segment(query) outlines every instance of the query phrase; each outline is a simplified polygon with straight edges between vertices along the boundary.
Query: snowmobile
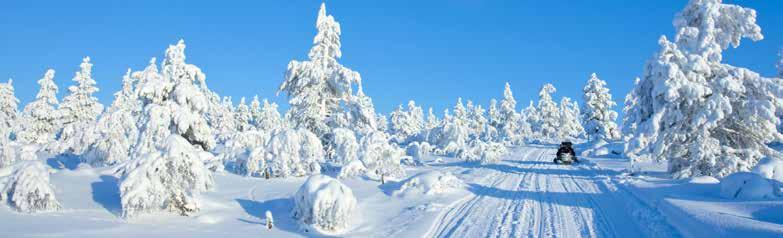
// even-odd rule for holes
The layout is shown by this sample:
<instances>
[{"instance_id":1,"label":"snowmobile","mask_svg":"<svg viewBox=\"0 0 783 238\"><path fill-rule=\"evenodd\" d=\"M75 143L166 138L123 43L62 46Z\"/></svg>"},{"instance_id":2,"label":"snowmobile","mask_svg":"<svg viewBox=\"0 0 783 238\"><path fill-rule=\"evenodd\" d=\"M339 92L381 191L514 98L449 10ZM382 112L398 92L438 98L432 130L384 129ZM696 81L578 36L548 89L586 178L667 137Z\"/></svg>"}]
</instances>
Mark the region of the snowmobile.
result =
<instances>
[{"instance_id":1,"label":"snowmobile","mask_svg":"<svg viewBox=\"0 0 783 238\"><path fill-rule=\"evenodd\" d=\"M556 155L556 158L552 161L556 164L566 164L566 165L570 164L574 162L579 163L579 162L576 156L575 150L571 147L574 145L570 142L562 142L560 145Z\"/></svg>"}]
</instances>

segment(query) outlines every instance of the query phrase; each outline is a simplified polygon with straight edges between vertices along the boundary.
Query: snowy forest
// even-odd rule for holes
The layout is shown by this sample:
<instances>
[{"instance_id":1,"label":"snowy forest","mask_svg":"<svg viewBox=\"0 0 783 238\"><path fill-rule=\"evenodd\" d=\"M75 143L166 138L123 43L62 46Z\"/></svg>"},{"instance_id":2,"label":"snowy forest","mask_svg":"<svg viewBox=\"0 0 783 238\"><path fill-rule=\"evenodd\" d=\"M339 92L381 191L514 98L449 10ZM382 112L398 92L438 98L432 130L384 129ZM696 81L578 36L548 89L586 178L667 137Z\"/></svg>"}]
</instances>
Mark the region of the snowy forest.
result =
<instances>
[{"instance_id":1,"label":"snowy forest","mask_svg":"<svg viewBox=\"0 0 783 238\"><path fill-rule=\"evenodd\" d=\"M46 224L64 236L106 237L108 227L125 232L121 237L146 234L190 237L194 235L280 236L485 237L493 234L503 237L625 237L648 236L695 237L749 234L753 237L783 236L783 123L783 51L779 51L778 75L764 75L723 61L723 51L739 47L743 40L758 41L764 38L755 10L717 0L690 0L673 20L675 35L657 38L659 48L649 59L620 105L598 72L579 80L583 98L553 97L557 90L553 84L540 85L537 101L517 102L511 84L497 85L497 98L485 103L454 97L453 107L441 112L410 99L386 115L375 110L372 96L364 93L360 70L341 64L341 25L322 3L317 13L315 35L307 56L292 56L275 91L288 102L286 111L266 98L219 95L208 87L207 73L187 61L185 40L174 39L161 56L152 56L144 69L127 69L111 104L103 105L94 95L102 83L92 77L93 60L83 57L63 98L58 98L55 69L42 72L34 100L22 106L16 96L13 79L0 84L0 198L6 209L0 211L1 220L17 220L0 228L0 236L21 237ZM568 166L551 163L560 142L573 142L580 163ZM751 221L721 222L710 214L723 213L750 217ZM537 196L557 212L547 215L547 209L531 206L524 196ZM70 219L85 220L97 215L104 222L63 227ZM615 203L636 212L592 210ZM639 224L625 228L614 227L620 219L639 220ZM673 193L693 199L693 204L668 200ZM732 202L753 211L718 207ZM102 212L83 212L80 206L101 207ZM492 233L481 228L495 225L508 228ZM572 177L553 185L551 175ZM556 219L575 219L580 213L583 217L558 226ZM189 226L185 231L164 226ZM517 187L492 192L505 185ZM483 217L498 212L496 219Z\"/></svg>"}]
</instances>

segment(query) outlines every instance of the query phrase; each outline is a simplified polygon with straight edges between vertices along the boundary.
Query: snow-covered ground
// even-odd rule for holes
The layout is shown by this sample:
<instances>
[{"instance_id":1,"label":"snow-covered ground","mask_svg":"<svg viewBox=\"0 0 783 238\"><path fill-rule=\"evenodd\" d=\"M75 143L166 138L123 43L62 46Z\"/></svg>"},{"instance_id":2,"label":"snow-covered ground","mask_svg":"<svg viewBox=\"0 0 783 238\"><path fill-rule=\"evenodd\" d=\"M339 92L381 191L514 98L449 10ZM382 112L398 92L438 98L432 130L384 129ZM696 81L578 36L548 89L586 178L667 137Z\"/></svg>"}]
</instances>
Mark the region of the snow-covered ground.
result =
<instances>
[{"instance_id":1,"label":"snow-covered ground","mask_svg":"<svg viewBox=\"0 0 783 238\"><path fill-rule=\"evenodd\" d=\"M642 175L632 176L622 172L628 164L625 160L611 157L583 159L583 163L575 165L556 165L552 163L555 146L531 145L511 149L498 163L482 165L449 158L430 158L424 166L409 168L408 177L435 170L444 179L451 173L463 183L447 183L455 186L441 186L437 191L429 193L413 186L431 187L433 174L424 174L415 183L408 180L390 181L383 185L377 181L361 178L340 180L352 189L357 198L359 215L353 218L349 229L334 236L363 237L680 237L729 237L743 234L749 237L780 237L783 233L783 200L749 201L726 200L719 197L719 185L706 180L667 180L661 167L645 166ZM0 231L2 237L219 237L307 237L320 235L302 230L290 214L294 206L292 196L306 178L269 179L251 178L228 173L215 175L216 189L202 195L202 210L191 218L163 213L144 215L126 220L120 217L121 212L117 178L111 176L113 168L95 169L66 166L52 175L51 179L62 207L61 211L30 215L18 213L5 206L0 207ZM272 211L276 227L269 231L265 224L265 211Z\"/></svg>"}]
</instances>

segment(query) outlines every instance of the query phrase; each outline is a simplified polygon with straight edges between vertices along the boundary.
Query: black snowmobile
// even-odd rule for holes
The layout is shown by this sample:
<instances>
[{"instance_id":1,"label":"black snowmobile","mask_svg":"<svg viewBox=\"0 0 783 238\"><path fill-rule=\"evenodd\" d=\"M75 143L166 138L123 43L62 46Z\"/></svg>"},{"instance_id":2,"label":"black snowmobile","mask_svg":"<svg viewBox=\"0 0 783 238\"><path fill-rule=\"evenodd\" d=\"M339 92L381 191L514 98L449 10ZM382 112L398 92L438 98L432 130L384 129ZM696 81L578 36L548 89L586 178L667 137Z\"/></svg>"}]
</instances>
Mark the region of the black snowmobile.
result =
<instances>
[{"instance_id":1,"label":"black snowmobile","mask_svg":"<svg viewBox=\"0 0 783 238\"><path fill-rule=\"evenodd\" d=\"M574 145L570 142L562 142L560 145L556 155L556 158L552 161L556 164L570 164L574 162L579 163L579 162L576 156L575 150L571 147Z\"/></svg>"}]
</instances>

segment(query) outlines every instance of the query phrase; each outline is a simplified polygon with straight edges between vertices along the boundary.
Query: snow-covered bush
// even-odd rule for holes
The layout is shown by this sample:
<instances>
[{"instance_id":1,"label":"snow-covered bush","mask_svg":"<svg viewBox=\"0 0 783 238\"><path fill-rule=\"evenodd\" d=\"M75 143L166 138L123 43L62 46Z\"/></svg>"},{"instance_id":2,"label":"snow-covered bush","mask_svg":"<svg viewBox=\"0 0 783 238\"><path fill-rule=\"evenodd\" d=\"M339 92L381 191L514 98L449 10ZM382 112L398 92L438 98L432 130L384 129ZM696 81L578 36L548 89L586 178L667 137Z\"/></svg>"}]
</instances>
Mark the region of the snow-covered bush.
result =
<instances>
[{"instance_id":1,"label":"snow-covered bush","mask_svg":"<svg viewBox=\"0 0 783 238\"><path fill-rule=\"evenodd\" d=\"M500 103L498 123L497 128L501 139L510 144L516 144L522 140L519 138L527 135L519 135L519 125L518 123L520 115L516 111L516 101L513 96L509 83L505 83L504 96Z\"/></svg>"},{"instance_id":2,"label":"snow-covered bush","mask_svg":"<svg viewBox=\"0 0 783 238\"><path fill-rule=\"evenodd\" d=\"M584 93L583 98L585 103L581 113L582 123L589 140L593 142L600 140L617 140L620 136L620 132L615 121L617 117L617 112L611 109L617 105L613 100L609 90L606 86L606 82L600 79L593 72L583 90Z\"/></svg>"},{"instance_id":3,"label":"snow-covered bush","mask_svg":"<svg viewBox=\"0 0 783 238\"><path fill-rule=\"evenodd\" d=\"M507 153L506 147L502 144L494 142L488 142L484 143L481 143L478 149L482 164L486 164L495 163L499 161L501 157Z\"/></svg>"},{"instance_id":4,"label":"snow-covered bush","mask_svg":"<svg viewBox=\"0 0 783 238\"><path fill-rule=\"evenodd\" d=\"M52 186L49 180L49 172L46 166L40 161L29 161L20 164L18 168L5 184L5 186L0 194L0 201L6 201L19 212L30 213L46 211L54 211L58 210L62 207L57 200Z\"/></svg>"},{"instance_id":5,"label":"snow-covered bush","mask_svg":"<svg viewBox=\"0 0 783 238\"><path fill-rule=\"evenodd\" d=\"M404 155L404 151L389 142L388 135L383 132L373 132L361 138L360 154L359 158L367 170L369 175L379 177L382 183L385 182L385 178L398 178L404 175L405 172L400 162Z\"/></svg>"},{"instance_id":6,"label":"snow-covered bush","mask_svg":"<svg viewBox=\"0 0 783 238\"><path fill-rule=\"evenodd\" d=\"M416 162L419 163L425 158L431 155L433 151L433 148L429 143L425 142L411 142L406 148L406 154L409 156L413 157L414 161L418 161Z\"/></svg>"},{"instance_id":7,"label":"snow-covered bush","mask_svg":"<svg viewBox=\"0 0 783 238\"><path fill-rule=\"evenodd\" d=\"M395 195L408 196L415 194L419 194L432 195L446 193L461 189L466 187L465 183L458 178L451 174L438 171L428 171L416 175L403 181L403 184L398 191L395 191Z\"/></svg>"},{"instance_id":8,"label":"snow-covered bush","mask_svg":"<svg viewBox=\"0 0 783 238\"><path fill-rule=\"evenodd\" d=\"M239 103L236 108L234 113L235 119L235 124L239 132L247 131L253 129L253 127L251 124L252 117L250 107L246 104L245 97L241 97Z\"/></svg>"},{"instance_id":9,"label":"snow-covered bush","mask_svg":"<svg viewBox=\"0 0 783 238\"><path fill-rule=\"evenodd\" d=\"M332 166L336 166L338 167L343 166L353 161L358 159L359 144L353 131L343 128L334 128L331 134L329 146L327 150L327 154L329 159L328 161Z\"/></svg>"},{"instance_id":10,"label":"snow-covered bush","mask_svg":"<svg viewBox=\"0 0 783 238\"><path fill-rule=\"evenodd\" d=\"M76 84L68 88L69 94L63 98L63 100L58 109L60 122L59 123L62 127L58 138L60 145L58 151L66 151L81 155L96 139L95 134L95 124L98 117L103 112L103 106L93 94L99 91L96 86L96 82L92 77L92 65L89 57L85 57L80 65L80 71L76 73L73 80Z\"/></svg>"},{"instance_id":11,"label":"snow-covered bush","mask_svg":"<svg viewBox=\"0 0 783 238\"><path fill-rule=\"evenodd\" d=\"M302 128L300 129L286 129L278 131L273 135L267 145L266 151L269 159L267 163L272 176L276 177L303 176L321 173L321 168L320 164L324 162L325 158L323 148L317 136L306 129Z\"/></svg>"},{"instance_id":12,"label":"snow-covered bush","mask_svg":"<svg viewBox=\"0 0 783 238\"><path fill-rule=\"evenodd\" d=\"M170 135L155 152L148 153L144 156L128 162L125 166L120 169L120 192L123 217L130 218L145 213L164 211L171 212L186 216L198 211L199 207L197 198L200 193L211 189L214 185L212 173L204 166L201 149L197 148L184 138L177 135Z\"/></svg>"},{"instance_id":13,"label":"snow-covered bush","mask_svg":"<svg viewBox=\"0 0 783 238\"><path fill-rule=\"evenodd\" d=\"M45 74L38 82L40 89L36 96L35 100L26 105L23 110L21 116L17 131L17 140L24 143L30 143L45 144L54 141L56 132L59 128L58 121L58 114L56 108L58 104L57 95L58 89L53 80L55 74L55 70L49 69Z\"/></svg>"},{"instance_id":14,"label":"snow-covered bush","mask_svg":"<svg viewBox=\"0 0 783 238\"><path fill-rule=\"evenodd\" d=\"M776 194L783 197L783 160L771 157L767 157L759 161L759 163L753 168L752 172L758 174L763 177L769 179L774 184Z\"/></svg>"},{"instance_id":15,"label":"snow-covered bush","mask_svg":"<svg viewBox=\"0 0 783 238\"><path fill-rule=\"evenodd\" d=\"M350 178L362 175L366 175L367 173L367 169L362 162L363 161L357 160L353 160L355 161L352 161L346 165L342 166L338 175L338 178Z\"/></svg>"},{"instance_id":16,"label":"snow-covered bush","mask_svg":"<svg viewBox=\"0 0 783 238\"><path fill-rule=\"evenodd\" d=\"M249 162L252 160L262 159L265 155L261 154L250 160L250 158L254 151L259 148L264 149L267 143L270 139L270 135L268 133L256 130L248 130L250 131L238 132L231 138L226 141L221 147L217 148L218 159L221 164L226 164L233 165L236 173L254 177L255 172L265 172L252 169L248 170L247 163L251 163L249 167L254 167L258 169L262 169L261 167L257 167L251 164L257 164L262 162L260 161Z\"/></svg>"},{"instance_id":17,"label":"snow-covered bush","mask_svg":"<svg viewBox=\"0 0 783 238\"><path fill-rule=\"evenodd\" d=\"M274 219L271 211L267 210L265 213L265 220L267 228L271 230L274 226Z\"/></svg>"},{"instance_id":18,"label":"snow-covered bush","mask_svg":"<svg viewBox=\"0 0 783 238\"><path fill-rule=\"evenodd\" d=\"M350 188L341 183L337 180L323 175L315 175L308 178L305 182L299 189L294 196L295 207L292 213L293 217L298 220L305 226L314 228L316 231L328 233L341 231L349 227L351 220L356 214L357 201Z\"/></svg>"},{"instance_id":19,"label":"snow-covered bush","mask_svg":"<svg viewBox=\"0 0 783 238\"><path fill-rule=\"evenodd\" d=\"M739 172L737 173L731 174L723 178L720 183L720 195L725 198L732 199L766 199L774 197L773 191L773 187L769 180L766 179L755 173L743 172Z\"/></svg>"},{"instance_id":20,"label":"snow-covered bush","mask_svg":"<svg viewBox=\"0 0 783 238\"><path fill-rule=\"evenodd\" d=\"M403 105L399 105L397 109L390 114L390 128L393 140L399 143L406 143L410 141L425 128L425 123L423 109L415 104L415 101L412 100L407 103L407 110L403 109Z\"/></svg>"},{"instance_id":21,"label":"snow-covered bush","mask_svg":"<svg viewBox=\"0 0 783 238\"><path fill-rule=\"evenodd\" d=\"M682 12L673 21L677 32L674 43L662 36L659 41L660 50L646 65L644 75L631 93L624 127L631 128L626 154L634 161L654 160L659 161L668 161L668 171L678 178L705 175L720 177L739 171L748 171L762 158L776 153L766 144L783 138L776 127L780 122L778 116L783 108L783 85L776 79L764 78L749 70L722 63L722 52L730 47L738 47L743 37L755 41L762 39L761 28L757 25L755 10L725 3L718 0L691 0Z\"/></svg>"}]
</instances>

